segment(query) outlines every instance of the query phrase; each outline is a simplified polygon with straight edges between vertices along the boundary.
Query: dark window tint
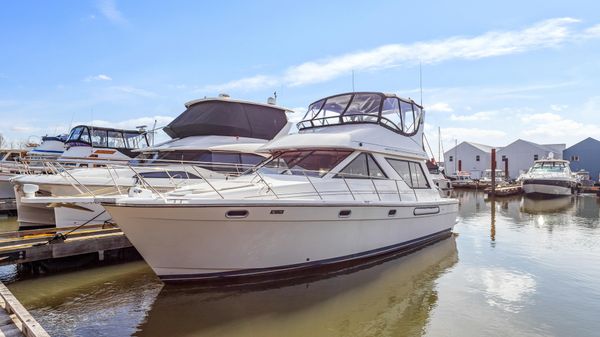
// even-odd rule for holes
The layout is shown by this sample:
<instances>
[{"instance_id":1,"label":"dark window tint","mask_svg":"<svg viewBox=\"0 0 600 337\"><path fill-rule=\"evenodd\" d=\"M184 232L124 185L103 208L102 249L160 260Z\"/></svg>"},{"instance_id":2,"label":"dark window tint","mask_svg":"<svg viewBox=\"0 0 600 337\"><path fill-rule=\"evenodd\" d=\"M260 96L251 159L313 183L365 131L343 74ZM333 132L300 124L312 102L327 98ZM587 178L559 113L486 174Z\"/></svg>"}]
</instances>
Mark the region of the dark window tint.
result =
<instances>
[{"instance_id":1,"label":"dark window tint","mask_svg":"<svg viewBox=\"0 0 600 337\"><path fill-rule=\"evenodd\" d=\"M420 163L416 162L393 159L388 158L387 160L388 162L406 183L409 187L414 188L429 188L430 186L427 180L424 172Z\"/></svg>"},{"instance_id":2,"label":"dark window tint","mask_svg":"<svg viewBox=\"0 0 600 337\"><path fill-rule=\"evenodd\" d=\"M266 163L260 168L261 172L268 173L291 174L295 175L322 176L326 174L348 156L353 152L351 151L321 150L316 150L312 151L289 151L279 154Z\"/></svg>"},{"instance_id":3,"label":"dark window tint","mask_svg":"<svg viewBox=\"0 0 600 337\"><path fill-rule=\"evenodd\" d=\"M363 153L358 156L334 177L339 178L345 178L349 179L354 178L386 178L386 176L370 154Z\"/></svg>"}]
</instances>

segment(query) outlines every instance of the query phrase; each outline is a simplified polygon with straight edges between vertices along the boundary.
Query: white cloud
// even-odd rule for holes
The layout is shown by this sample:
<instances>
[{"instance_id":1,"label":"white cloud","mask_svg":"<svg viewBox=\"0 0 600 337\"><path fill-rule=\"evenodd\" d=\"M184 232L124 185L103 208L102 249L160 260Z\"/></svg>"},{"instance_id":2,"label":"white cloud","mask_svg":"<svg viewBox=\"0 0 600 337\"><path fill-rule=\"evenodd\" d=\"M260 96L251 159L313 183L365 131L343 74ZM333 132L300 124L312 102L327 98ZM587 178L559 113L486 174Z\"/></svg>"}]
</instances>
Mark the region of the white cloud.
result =
<instances>
[{"instance_id":1,"label":"white cloud","mask_svg":"<svg viewBox=\"0 0 600 337\"><path fill-rule=\"evenodd\" d=\"M471 141L479 143L488 144L492 143L496 144L499 141L504 141L507 135L505 132L499 130L493 129L470 128L452 127L447 128L441 128L442 138L443 142L451 142L454 147L454 140L456 140L460 143L462 141Z\"/></svg>"},{"instance_id":2,"label":"white cloud","mask_svg":"<svg viewBox=\"0 0 600 337\"><path fill-rule=\"evenodd\" d=\"M521 117L521 121L525 123L529 123L533 122L540 123L550 123L557 122L562 120L562 118L559 114L553 113L535 113L537 114L526 115Z\"/></svg>"},{"instance_id":3,"label":"white cloud","mask_svg":"<svg viewBox=\"0 0 600 337\"><path fill-rule=\"evenodd\" d=\"M330 57L325 59L307 62L289 67L281 76L258 75L228 82L220 85L212 85L207 88L246 89L257 89L280 84L288 86L300 86L328 81L343 75L347 75L354 71L368 71L377 70L404 65L414 65L420 62L429 64L458 59L469 60L514 54L545 48L559 47L565 43L585 36L592 37L590 34L600 29L595 26L582 31L572 29L573 25L580 21L573 18L566 17L545 20L520 30L508 31L490 31L474 37L467 37L457 36L444 39L424 42L417 42L410 44L392 44L381 46L371 50L354 52L339 56Z\"/></svg>"},{"instance_id":4,"label":"white cloud","mask_svg":"<svg viewBox=\"0 0 600 337\"><path fill-rule=\"evenodd\" d=\"M565 105L553 104L549 106L552 111L559 112L569 107L567 106L569 105Z\"/></svg>"},{"instance_id":5,"label":"white cloud","mask_svg":"<svg viewBox=\"0 0 600 337\"><path fill-rule=\"evenodd\" d=\"M157 94L151 91L143 89L130 86L111 86L113 87L109 87L109 89L117 92L134 95L144 97L154 97L158 96Z\"/></svg>"},{"instance_id":6,"label":"white cloud","mask_svg":"<svg viewBox=\"0 0 600 337\"><path fill-rule=\"evenodd\" d=\"M588 38L595 38L600 37L600 24L597 24L584 30L584 32L583 37Z\"/></svg>"},{"instance_id":7,"label":"white cloud","mask_svg":"<svg viewBox=\"0 0 600 337\"><path fill-rule=\"evenodd\" d=\"M493 116L497 113L494 111L482 111L473 114L467 115L457 115L453 114L450 116L450 120L457 121L479 121L490 120L492 116Z\"/></svg>"},{"instance_id":8,"label":"white cloud","mask_svg":"<svg viewBox=\"0 0 600 337\"><path fill-rule=\"evenodd\" d=\"M123 16L121 12L117 9L115 0L98 0L97 6L102 15L110 21L117 24L124 24L128 22Z\"/></svg>"},{"instance_id":9,"label":"white cloud","mask_svg":"<svg viewBox=\"0 0 600 337\"><path fill-rule=\"evenodd\" d=\"M437 102L439 103L434 103L426 106L425 109L428 112L453 112L454 110L448 103L442 102Z\"/></svg>"},{"instance_id":10,"label":"white cloud","mask_svg":"<svg viewBox=\"0 0 600 337\"><path fill-rule=\"evenodd\" d=\"M90 76L86 77L84 80L85 82L96 81L110 81L113 79L109 76L104 74L98 74L100 75Z\"/></svg>"}]
</instances>

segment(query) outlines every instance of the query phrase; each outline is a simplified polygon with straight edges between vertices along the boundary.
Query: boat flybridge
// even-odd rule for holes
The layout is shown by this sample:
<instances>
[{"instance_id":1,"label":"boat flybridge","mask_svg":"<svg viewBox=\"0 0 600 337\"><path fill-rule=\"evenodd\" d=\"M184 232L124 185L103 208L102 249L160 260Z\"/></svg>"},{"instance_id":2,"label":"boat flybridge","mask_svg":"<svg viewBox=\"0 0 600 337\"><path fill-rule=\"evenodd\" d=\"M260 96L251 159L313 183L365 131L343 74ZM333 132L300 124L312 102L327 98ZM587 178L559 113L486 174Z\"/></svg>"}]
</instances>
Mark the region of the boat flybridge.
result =
<instances>
[{"instance_id":1,"label":"boat flybridge","mask_svg":"<svg viewBox=\"0 0 600 337\"><path fill-rule=\"evenodd\" d=\"M139 183L145 184L162 193L185 185L196 183L203 178L224 179L231 175L237 175L265 160L268 154L256 153L257 149L280 134L287 134L289 130L286 113L291 110L272 104L265 104L231 99L227 97L218 97L191 101L185 104L186 110L162 130L173 139L160 144L130 151L137 157L121 164L109 164L102 161L96 162L95 167L81 168L84 161L77 162L80 168L65 170L58 169L54 175L26 175L13 180L18 198L18 220L21 228L78 226L84 224L101 224L111 220L111 216L95 201L102 197L111 198L121 194L126 194L129 188ZM84 129L80 132L75 129L71 134L74 142L79 142L88 132L94 134L97 130ZM94 155L95 150L83 147L76 153L87 156ZM124 144L133 137L123 137Z\"/></svg>"},{"instance_id":2,"label":"boat flybridge","mask_svg":"<svg viewBox=\"0 0 600 337\"><path fill-rule=\"evenodd\" d=\"M265 277L275 277L316 267L324 268L397 252L411 250L449 236L456 220L458 200L442 197L434 184L425 164L427 157L422 145L424 111L414 101L400 98L395 95L371 92L356 92L327 97L311 104L303 121L297 124L299 131L271 141L260 149L272 155L270 159L236 178L225 180L208 179L163 194L141 186L130 188L128 196L106 200L102 204L159 277L166 282L188 280L250 282Z\"/></svg>"},{"instance_id":3,"label":"boat flybridge","mask_svg":"<svg viewBox=\"0 0 600 337\"><path fill-rule=\"evenodd\" d=\"M574 194L577 186L577 180L573 175L570 168L569 161L556 159L545 159L535 161L533 166L521 177L522 187L525 194L532 196L544 196L548 197L561 196L566 196Z\"/></svg>"}]
</instances>

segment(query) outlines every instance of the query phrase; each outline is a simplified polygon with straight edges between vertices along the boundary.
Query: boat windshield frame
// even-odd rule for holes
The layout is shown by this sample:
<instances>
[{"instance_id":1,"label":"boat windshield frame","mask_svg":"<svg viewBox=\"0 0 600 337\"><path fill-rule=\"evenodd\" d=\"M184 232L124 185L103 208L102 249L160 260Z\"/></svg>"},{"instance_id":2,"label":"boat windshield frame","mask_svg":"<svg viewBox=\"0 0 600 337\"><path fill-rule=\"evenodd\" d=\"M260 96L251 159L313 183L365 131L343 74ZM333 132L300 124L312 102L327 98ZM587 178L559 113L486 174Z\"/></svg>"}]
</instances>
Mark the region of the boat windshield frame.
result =
<instances>
[{"instance_id":1,"label":"boat windshield frame","mask_svg":"<svg viewBox=\"0 0 600 337\"><path fill-rule=\"evenodd\" d=\"M421 127L424 112L423 108L412 100L402 98L392 95L375 92L350 92L323 98L310 104L303 120L296 124L299 130L346 124L377 124L405 136L415 136Z\"/></svg>"},{"instance_id":2,"label":"boat windshield frame","mask_svg":"<svg viewBox=\"0 0 600 337\"><path fill-rule=\"evenodd\" d=\"M91 146L95 148L103 148L126 149L130 150L144 148L150 145L147 132L143 130L132 130L108 128L83 125L79 125L72 128L65 140L65 144L69 146ZM94 136L101 136L101 141L99 142L95 140ZM109 144L109 140L113 140L113 144Z\"/></svg>"}]
</instances>

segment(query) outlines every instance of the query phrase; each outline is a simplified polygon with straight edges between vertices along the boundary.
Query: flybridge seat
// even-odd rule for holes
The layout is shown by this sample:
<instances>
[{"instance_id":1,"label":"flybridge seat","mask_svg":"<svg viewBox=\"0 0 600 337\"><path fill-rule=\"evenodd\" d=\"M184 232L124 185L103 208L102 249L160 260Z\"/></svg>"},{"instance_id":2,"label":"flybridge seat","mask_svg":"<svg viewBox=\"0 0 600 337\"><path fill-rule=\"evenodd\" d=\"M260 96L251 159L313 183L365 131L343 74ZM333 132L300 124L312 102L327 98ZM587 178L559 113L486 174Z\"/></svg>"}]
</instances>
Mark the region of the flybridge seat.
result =
<instances>
[{"instance_id":1,"label":"flybridge seat","mask_svg":"<svg viewBox=\"0 0 600 337\"><path fill-rule=\"evenodd\" d=\"M287 124L286 112L291 110L271 104L263 104L230 99L225 97L214 98L197 100L186 103L186 110L162 130L172 138L181 138L193 136L212 135L243 137L270 140Z\"/></svg>"},{"instance_id":2,"label":"flybridge seat","mask_svg":"<svg viewBox=\"0 0 600 337\"><path fill-rule=\"evenodd\" d=\"M80 125L73 128L66 141L66 146L89 146L101 148L108 148L129 150L146 147L149 145L147 137L147 132L142 130L128 130L107 128L92 126Z\"/></svg>"},{"instance_id":3,"label":"flybridge seat","mask_svg":"<svg viewBox=\"0 0 600 337\"><path fill-rule=\"evenodd\" d=\"M395 95L372 92L356 92L332 96L322 99L311 104L303 120L297 125L299 130L333 125L365 123L378 124L402 135L411 136L416 134L423 118L423 108L412 100L400 98Z\"/></svg>"}]
</instances>

